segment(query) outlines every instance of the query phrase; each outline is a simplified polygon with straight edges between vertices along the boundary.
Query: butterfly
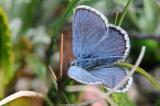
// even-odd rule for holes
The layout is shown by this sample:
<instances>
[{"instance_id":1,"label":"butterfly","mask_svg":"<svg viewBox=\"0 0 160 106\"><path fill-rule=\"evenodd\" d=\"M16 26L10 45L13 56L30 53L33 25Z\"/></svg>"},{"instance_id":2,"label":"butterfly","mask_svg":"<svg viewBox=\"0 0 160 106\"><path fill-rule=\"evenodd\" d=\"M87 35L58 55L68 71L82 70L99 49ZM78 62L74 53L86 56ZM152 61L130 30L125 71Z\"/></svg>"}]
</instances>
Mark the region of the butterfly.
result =
<instances>
[{"instance_id":1,"label":"butterfly","mask_svg":"<svg viewBox=\"0 0 160 106\"><path fill-rule=\"evenodd\" d=\"M119 67L115 64L121 61L124 61L128 55L130 48L130 41L127 33L121 28L112 24L109 24L107 18L101 13L97 10L91 7L83 5L76 7L73 19L72 28L72 43L73 53L75 57L76 58L72 61L68 71L68 76L73 79L83 84L96 85L102 85L109 90L113 89L116 85L120 83L127 75L127 71L128 72L125 68ZM123 92L127 91L130 86L131 86L133 81L132 77L130 77L128 81L123 87L119 88L116 92Z\"/></svg>"}]
</instances>

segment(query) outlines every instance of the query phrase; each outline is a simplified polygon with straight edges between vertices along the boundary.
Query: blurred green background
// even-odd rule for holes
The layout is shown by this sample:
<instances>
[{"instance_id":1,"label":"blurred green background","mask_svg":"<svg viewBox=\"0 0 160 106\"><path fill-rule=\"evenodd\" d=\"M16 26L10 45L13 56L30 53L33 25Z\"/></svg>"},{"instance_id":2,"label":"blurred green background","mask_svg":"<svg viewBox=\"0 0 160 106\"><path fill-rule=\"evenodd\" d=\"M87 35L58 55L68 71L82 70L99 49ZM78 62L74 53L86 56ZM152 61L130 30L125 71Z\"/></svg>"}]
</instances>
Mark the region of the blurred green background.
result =
<instances>
[{"instance_id":1,"label":"blurred green background","mask_svg":"<svg viewBox=\"0 0 160 106\"><path fill-rule=\"evenodd\" d=\"M30 90L42 93L45 97L45 99L31 98L20 98L7 104L7 106L48 106L55 105L58 99L61 104L67 104L80 103L92 99L96 97L93 93L85 92L72 93L66 91L65 87L69 85L80 84L67 77L67 70L69 62L73 59L71 44L72 32L71 25L74 8L79 5L87 5L95 8L104 14L108 19L110 23L114 24L117 12L119 13L118 22L123 11L128 1L129 0L0 0L0 100L20 90ZM146 46L146 52L140 67L147 71L151 75L160 83L160 0L131 0L125 17L121 26L124 29L128 32L131 42L131 50L127 62L134 64L138 56L142 46ZM113 100L118 106L160 106L160 92L147 80L142 76L135 72L134 77L134 83L128 93L122 94L120 93L111 95ZM63 52L64 61L63 76L60 83L61 83L60 98L57 94L56 81L54 80L48 66L50 65L57 76L59 72L59 60L60 36L63 32L64 38L64 54ZM104 100L98 102L93 106L105 106L108 102ZM102 89L97 87L95 89Z\"/></svg>"}]
</instances>

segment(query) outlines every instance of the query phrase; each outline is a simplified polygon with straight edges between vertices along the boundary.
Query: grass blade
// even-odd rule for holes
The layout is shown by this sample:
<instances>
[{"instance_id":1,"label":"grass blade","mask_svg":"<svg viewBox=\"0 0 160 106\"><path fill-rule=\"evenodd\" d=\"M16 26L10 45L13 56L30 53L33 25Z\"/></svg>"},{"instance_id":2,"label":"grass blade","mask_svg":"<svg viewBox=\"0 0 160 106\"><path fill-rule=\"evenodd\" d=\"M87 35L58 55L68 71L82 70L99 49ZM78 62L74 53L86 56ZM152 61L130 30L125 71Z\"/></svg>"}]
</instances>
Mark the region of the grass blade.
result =
<instances>
[{"instance_id":1,"label":"grass blade","mask_svg":"<svg viewBox=\"0 0 160 106\"><path fill-rule=\"evenodd\" d=\"M117 11L115 20L114 25L117 25L118 18L119 14L119 12Z\"/></svg>"},{"instance_id":2,"label":"grass blade","mask_svg":"<svg viewBox=\"0 0 160 106\"><path fill-rule=\"evenodd\" d=\"M60 30L64 24L67 19L68 19L69 15L72 11L73 7L77 4L79 0L72 0L69 4L66 10L62 16L61 16L59 21L56 26L54 33L52 36L52 38L49 46L48 53L48 57L47 61L49 64L50 60L50 56L54 47L55 43L56 44L58 37L58 36L60 32Z\"/></svg>"},{"instance_id":3,"label":"grass blade","mask_svg":"<svg viewBox=\"0 0 160 106\"><path fill-rule=\"evenodd\" d=\"M118 26L121 26L122 23L126 14L128 8L130 3L131 3L132 0L128 0L128 1L122 13L122 15L118 24Z\"/></svg>"},{"instance_id":4,"label":"grass blade","mask_svg":"<svg viewBox=\"0 0 160 106\"><path fill-rule=\"evenodd\" d=\"M155 80L157 79L154 78L144 70L142 68L138 67L136 68L136 72L140 73L142 75L151 82L152 85L159 90L160 90L160 83ZM123 66L127 68L131 68L134 66L132 64L126 63L119 63L120 66Z\"/></svg>"}]
</instances>

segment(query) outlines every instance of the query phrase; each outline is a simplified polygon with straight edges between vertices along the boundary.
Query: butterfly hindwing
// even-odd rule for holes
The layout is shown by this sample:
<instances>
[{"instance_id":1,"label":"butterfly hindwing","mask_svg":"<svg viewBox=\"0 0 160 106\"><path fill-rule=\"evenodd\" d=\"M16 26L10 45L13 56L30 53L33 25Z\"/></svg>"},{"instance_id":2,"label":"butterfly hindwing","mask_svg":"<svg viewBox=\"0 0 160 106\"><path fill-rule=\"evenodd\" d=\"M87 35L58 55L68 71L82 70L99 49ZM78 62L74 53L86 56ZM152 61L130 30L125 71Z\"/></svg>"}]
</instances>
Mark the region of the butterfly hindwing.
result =
<instances>
[{"instance_id":1,"label":"butterfly hindwing","mask_svg":"<svg viewBox=\"0 0 160 106\"><path fill-rule=\"evenodd\" d=\"M113 88L123 80L127 75L127 71L125 69L118 67L99 68L95 69L85 69L75 66L71 66L68 72L68 75L73 79L84 84L88 84L93 85L101 84L105 86L104 87L111 89ZM132 78L129 78L129 81L125 84L127 85L125 85L116 91L122 90L121 91L129 90L128 89L132 83Z\"/></svg>"},{"instance_id":2,"label":"butterfly hindwing","mask_svg":"<svg viewBox=\"0 0 160 106\"><path fill-rule=\"evenodd\" d=\"M90 85L102 84L102 81L100 79L93 76L87 71L85 69L75 66L71 66L68 71L68 76L73 79L84 84L92 84Z\"/></svg>"},{"instance_id":3,"label":"butterfly hindwing","mask_svg":"<svg viewBox=\"0 0 160 106\"><path fill-rule=\"evenodd\" d=\"M113 67L101 68L101 67L98 69L92 69L92 71L89 71L89 73L97 78L101 79L103 81L103 85L107 87L112 89L113 88L121 82L127 75L127 71L123 68L118 67L114 66ZM125 84L122 88L121 86L121 89L125 88L126 85Z\"/></svg>"}]
</instances>

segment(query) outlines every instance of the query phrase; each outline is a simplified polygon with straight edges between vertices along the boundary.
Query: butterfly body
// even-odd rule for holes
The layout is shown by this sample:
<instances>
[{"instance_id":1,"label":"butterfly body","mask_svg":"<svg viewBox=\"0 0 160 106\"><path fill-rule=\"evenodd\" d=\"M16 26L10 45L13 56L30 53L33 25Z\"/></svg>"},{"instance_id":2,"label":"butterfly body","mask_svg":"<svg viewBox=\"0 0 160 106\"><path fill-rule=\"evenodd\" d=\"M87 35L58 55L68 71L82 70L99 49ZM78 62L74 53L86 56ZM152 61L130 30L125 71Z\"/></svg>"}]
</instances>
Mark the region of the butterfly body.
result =
<instances>
[{"instance_id":1,"label":"butterfly body","mask_svg":"<svg viewBox=\"0 0 160 106\"><path fill-rule=\"evenodd\" d=\"M125 76L127 76L127 71L123 68L116 66L116 64L120 61L124 61L128 54L130 49L130 46L128 34L121 28L118 26L113 25L108 23L108 21L103 14L102 14L93 8L86 6L78 6L75 11L72 26L73 31L72 34L73 39L72 43L73 47L73 53L75 57L75 60L71 63L73 63L70 67L68 73L69 77L70 77L75 80L84 84L100 85L104 85L107 89L111 89L117 85L120 81L124 79ZM127 83L123 87L118 90L116 92L127 91L132 82L132 78L130 78Z\"/></svg>"},{"instance_id":2,"label":"butterfly body","mask_svg":"<svg viewBox=\"0 0 160 106\"><path fill-rule=\"evenodd\" d=\"M118 62L116 61L123 57L119 56L115 56L113 57L109 57L111 58L105 57L91 58L81 59L77 59L73 61L72 62L73 65L71 66L76 66L84 68L88 68L99 67L107 67L111 65L113 65L114 62Z\"/></svg>"}]
</instances>

